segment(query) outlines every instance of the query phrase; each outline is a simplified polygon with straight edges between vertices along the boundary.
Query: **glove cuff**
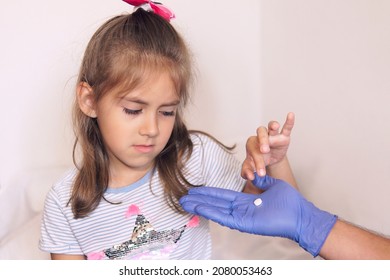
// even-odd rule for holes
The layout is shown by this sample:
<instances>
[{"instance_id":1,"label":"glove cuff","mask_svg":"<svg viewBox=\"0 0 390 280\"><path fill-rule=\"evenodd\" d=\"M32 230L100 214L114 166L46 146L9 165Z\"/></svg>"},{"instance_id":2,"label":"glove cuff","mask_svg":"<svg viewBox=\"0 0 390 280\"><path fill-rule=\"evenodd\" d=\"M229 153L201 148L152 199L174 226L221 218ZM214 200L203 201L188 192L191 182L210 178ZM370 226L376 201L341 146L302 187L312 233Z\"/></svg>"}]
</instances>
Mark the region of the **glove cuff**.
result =
<instances>
[{"instance_id":1,"label":"glove cuff","mask_svg":"<svg viewBox=\"0 0 390 280\"><path fill-rule=\"evenodd\" d=\"M299 245L315 257L318 255L330 232L335 224L337 220L337 216L316 208L313 204L309 202L308 208L312 208L305 211L310 215L306 215L305 223L302 226L302 230L299 239Z\"/></svg>"}]
</instances>

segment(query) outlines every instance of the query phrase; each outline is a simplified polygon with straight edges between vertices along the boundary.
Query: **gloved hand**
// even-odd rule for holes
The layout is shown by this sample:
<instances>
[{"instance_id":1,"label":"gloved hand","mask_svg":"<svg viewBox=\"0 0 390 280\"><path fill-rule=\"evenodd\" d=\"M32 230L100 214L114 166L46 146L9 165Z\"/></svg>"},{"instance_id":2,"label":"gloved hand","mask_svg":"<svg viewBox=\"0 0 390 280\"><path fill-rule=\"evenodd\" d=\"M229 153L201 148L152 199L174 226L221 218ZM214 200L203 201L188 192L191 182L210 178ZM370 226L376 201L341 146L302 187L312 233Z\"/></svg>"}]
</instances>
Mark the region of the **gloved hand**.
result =
<instances>
[{"instance_id":1,"label":"gloved hand","mask_svg":"<svg viewBox=\"0 0 390 280\"><path fill-rule=\"evenodd\" d=\"M268 176L260 177L256 174L252 184L265 191L259 195L248 194L219 188L209 187L203 187L193 188L189 190L189 194L181 198L180 202L184 210L194 214L199 215L218 223L224 226L244 232L261 235L284 237L296 241L303 248L314 256L317 256L330 231L333 227L337 219L336 216L321 210L305 199L299 192L286 182Z\"/></svg>"}]
</instances>

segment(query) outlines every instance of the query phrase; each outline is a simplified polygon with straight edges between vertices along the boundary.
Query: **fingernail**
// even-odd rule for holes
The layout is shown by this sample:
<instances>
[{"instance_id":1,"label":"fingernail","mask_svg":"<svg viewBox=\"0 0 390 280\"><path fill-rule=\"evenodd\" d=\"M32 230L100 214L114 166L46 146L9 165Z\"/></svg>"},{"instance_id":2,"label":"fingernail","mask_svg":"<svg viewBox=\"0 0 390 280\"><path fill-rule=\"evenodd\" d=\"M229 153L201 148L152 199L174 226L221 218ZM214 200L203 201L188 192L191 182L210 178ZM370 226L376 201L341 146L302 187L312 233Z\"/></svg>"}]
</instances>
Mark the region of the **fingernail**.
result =
<instances>
[{"instance_id":1,"label":"fingernail","mask_svg":"<svg viewBox=\"0 0 390 280\"><path fill-rule=\"evenodd\" d=\"M260 177L261 176L262 177L266 175L266 173L265 169L260 169L258 173Z\"/></svg>"},{"instance_id":2,"label":"fingernail","mask_svg":"<svg viewBox=\"0 0 390 280\"><path fill-rule=\"evenodd\" d=\"M267 145L262 145L261 147L261 151L264 153L268 153L269 151L269 146Z\"/></svg>"}]
</instances>

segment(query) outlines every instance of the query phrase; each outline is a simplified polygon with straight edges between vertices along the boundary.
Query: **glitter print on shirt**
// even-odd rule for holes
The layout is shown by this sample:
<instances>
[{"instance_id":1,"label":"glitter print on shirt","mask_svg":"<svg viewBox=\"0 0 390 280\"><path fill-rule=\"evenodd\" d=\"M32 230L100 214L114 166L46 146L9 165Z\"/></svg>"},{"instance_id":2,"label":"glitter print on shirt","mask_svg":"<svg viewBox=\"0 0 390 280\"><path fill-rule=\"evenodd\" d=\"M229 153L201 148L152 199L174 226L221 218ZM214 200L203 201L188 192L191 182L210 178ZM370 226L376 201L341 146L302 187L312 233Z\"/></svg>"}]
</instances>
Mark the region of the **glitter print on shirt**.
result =
<instances>
[{"instance_id":1,"label":"glitter print on shirt","mask_svg":"<svg viewBox=\"0 0 390 280\"><path fill-rule=\"evenodd\" d=\"M161 257L171 251L174 244L179 240L186 227L186 224L178 229L174 229L162 231L156 231L146 218L142 215L138 215L136 220L131 239L120 244L112 247L103 251L106 256L110 259L119 259L124 257L129 258L134 258L151 257L150 254L157 255L156 257Z\"/></svg>"},{"instance_id":2,"label":"glitter print on shirt","mask_svg":"<svg viewBox=\"0 0 390 280\"><path fill-rule=\"evenodd\" d=\"M119 259L168 259L170 254L176 247L179 240L186 228L198 227L199 223L199 217L195 216L185 225L181 226L180 228L160 231L156 231L151 224L140 211L138 207L134 205L130 205L125 215L127 218L134 215L137 215L134 228L130 239L122 243L113 246L100 252L95 252L88 254L87 258L96 260L103 259L112 259L110 260Z\"/></svg>"}]
</instances>

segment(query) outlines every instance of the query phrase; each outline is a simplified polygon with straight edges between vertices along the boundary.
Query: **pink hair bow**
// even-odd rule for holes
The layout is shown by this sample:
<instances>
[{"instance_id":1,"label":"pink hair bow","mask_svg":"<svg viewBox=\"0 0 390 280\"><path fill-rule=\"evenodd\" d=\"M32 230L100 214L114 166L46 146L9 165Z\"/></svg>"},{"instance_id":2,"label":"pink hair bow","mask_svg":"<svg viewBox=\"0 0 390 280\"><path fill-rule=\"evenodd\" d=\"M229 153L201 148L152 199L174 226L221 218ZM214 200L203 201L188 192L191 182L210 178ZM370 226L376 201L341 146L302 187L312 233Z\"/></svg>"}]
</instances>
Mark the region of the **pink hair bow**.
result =
<instances>
[{"instance_id":1,"label":"pink hair bow","mask_svg":"<svg viewBox=\"0 0 390 280\"><path fill-rule=\"evenodd\" d=\"M152 11L157 14L161 16L169 22L171 19L175 18L175 14L162 4L157 2L155 2L148 0L122 0L125 2L133 6L137 9L138 8L142 8L148 11Z\"/></svg>"}]
</instances>

